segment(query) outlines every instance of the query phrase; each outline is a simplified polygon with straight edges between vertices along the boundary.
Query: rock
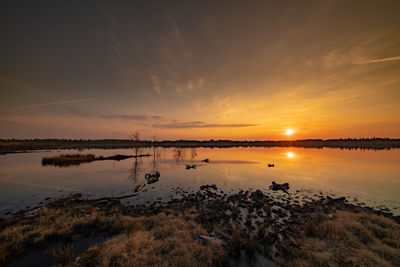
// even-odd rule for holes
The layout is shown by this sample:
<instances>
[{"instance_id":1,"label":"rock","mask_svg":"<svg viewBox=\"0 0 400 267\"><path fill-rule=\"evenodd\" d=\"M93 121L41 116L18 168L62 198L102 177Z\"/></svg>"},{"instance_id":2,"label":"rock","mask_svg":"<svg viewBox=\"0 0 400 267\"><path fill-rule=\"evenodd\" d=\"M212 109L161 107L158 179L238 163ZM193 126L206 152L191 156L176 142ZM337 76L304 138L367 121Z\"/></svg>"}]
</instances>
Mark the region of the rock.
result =
<instances>
[{"instance_id":1,"label":"rock","mask_svg":"<svg viewBox=\"0 0 400 267\"><path fill-rule=\"evenodd\" d=\"M216 190L218 189L216 185L215 184L209 185L208 184L200 186L200 189L203 190L210 188Z\"/></svg>"},{"instance_id":2,"label":"rock","mask_svg":"<svg viewBox=\"0 0 400 267\"><path fill-rule=\"evenodd\" d=\"M202 160L202 162L204 162L208 163L209 161L208 157L207 159Z\"/></svg>"},{"instance_id":3,"label":"rock","mask_svg":"<svg viewBox=\"0 0 400 267\"><path fill-rule=\"evenodd\" d=\"M268 167L274 167L274 164L268 164Z\"/></svg>"},{"instance_id":4,"label":"rock","mask_svg":"<svg viewBox=\"0 0 400 267\"><path fill-rule=\"evenodd\" d=\"M215 237L205 236L201 235L200 238L207 241L216 242L222 244L220 245L224 245L227 244L223 241Z\"/></svg>"},{"instance_id":5,"label":"rock","mask_svg":"<svg viewBox=\"0 0 400 267\"><path fill-rule=\"evenodd\" d=\"M330 203L330 201L327 197L326 199L325 199L320 203L324 206Z\"/></svg>"},{"instance_id":6,"label":"rock","mask_svg":"<svg viewBox=\"0 0 400 267\"><path fill-rule=\"evenodd\" d=\"M337 202L341 201L345 201L347 199L344 197L340 197L335 199L333 200Z\"/></svg>"},{"instance_id":7,"label":"rock","mask_svg":"<svg viewBox=\"0 0 400 267\"><path fill-rule=\"evenodd\" d=\"M160 175L160 173L158 172L156 172L152 174L148 173L145 174L145 179L146 179L148 184L152 184L153 183L158 182Z\"/></svg>"},{"instance_id":8,"label":"rock","mask_svg":"<svg viewBox=\"0 0 400 267\"><path fill-rule=\"evenodd\" d=\"M254 193L253 191L250 196L253 200L258 199L256 200L264 199L265 197L265 196L262 191L261 191L257 189Z\"/></svg>"}]
</instances>

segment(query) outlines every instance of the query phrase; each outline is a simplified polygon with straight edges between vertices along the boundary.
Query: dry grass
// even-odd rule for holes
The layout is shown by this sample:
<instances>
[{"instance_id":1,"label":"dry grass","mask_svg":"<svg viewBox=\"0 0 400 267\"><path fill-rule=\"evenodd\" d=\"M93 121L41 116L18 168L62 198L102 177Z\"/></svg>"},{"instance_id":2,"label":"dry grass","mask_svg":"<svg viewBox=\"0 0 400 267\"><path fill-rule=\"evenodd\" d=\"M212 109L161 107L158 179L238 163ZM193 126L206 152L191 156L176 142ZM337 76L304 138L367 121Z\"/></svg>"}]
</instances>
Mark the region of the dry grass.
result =
<instances>
[{"instance_id":1,"label":"dry grass","mask_svg":"<svg viewBox=\"0 0 400 267\"><path fill-rule=\"evenodd\" d=\"M207 208L196 210L191 208L175 210L171 207L151 211L143 207L125 207L109 199L105 205L104 200L87 201L80 199L80 194L46 204L46 208L23 214L0 222L0 266L6 265L16 258L28 254L30 247L41 248L63 241L67 246L53 252L54 261L61 266L213 266L226 266L228 258L235 259L244 255L250 259L256 254L265 252L264 247L275 242L272 234L265 238L265 233L269 226L269 219L263 223L253 238L241 229L225 229L232 239L223 247L218 243L201 240L199 235L208 235L216 228L220 229L218 213L214 210ZM400 225L392 219L365 211L356 213L352 207L352 211L331 209L332 217L322 213L304 213L302 217L308 219L305 224L290 227L279 236L292 234L292 238L284 238L278 247L281 255L281 264L287 266L400 266ZM93 246L79 255L73 248L74 236L106 233L111 239ZM80 261L74 261L78 255Z\"/></svg>"},{"instance_id":2,"label":"dry grass","mask_svg":"<svg viewBox=\"0 0 400 267\"><path fill-rule=\"evenodd\" d=\"M207 231L195 221L196 216L183 212L178 215L168 215L161 213L157 215L137 217L126 216L122 214L121 206L111 207L99 210L93 206L80 203L77 199L70 197L32 213L28 213L28 217L21 215L5 221L0 225L0 266L4 266L16 259L27 254L32 247L39 249L60 241L70 244L51 253L56 263L60 266L73 266L79 264L75 261L76 255L73 246L73 236L78 234L105 233L114 237L102 244L95 245L82 254L80 264L84 263L85 266L202 266L209 266L224 259L224 251L219 244L200 240L199 235L208 235Z\"/></svg>"},{"instance_id":3,"label":"dry grass","mask_svg":"<svg viewBox=\"0 0 400 267\"><path fill-rule=\"evenodd\" d=\"M78 233L96 231L101 232L105 231L110 232L118 232L123 226L117 215L113 216L107 215L103 212L97 210L93 207L88 207L81 209L76 209L68 206L56 208L45 208L34 213L32 217L25 218L24 216L18 216L3 223L0 228L0 266L21 254L30 247L39 247L43 245L47 242L58 240L66 241L70 240L73 234ZM115 214L119 214L116 210Z\"/></svg>"},{"instance_id":4,"label":"dry grass","mask_svg":"<svg viewBox=\"0 0 400 267\"><path fill-rule=\"evenodd\" d=\"M210 266L222 261L224 254L222 247L217 243L200 241L199 235L207 235L207 233L200 225L196 223L193 216L179 216L160 214L149 217L142 217L136 218L128 217L124 218L124 225L125 232L113 238L102 244L95 245L87 250L81 257L81 264L91 266Z\"/></svg>"},{"instance_id":5,"label":"dry grass","mask_svg":"<svg viewBox=\"0 0 400 267\"><path fill-rule=\"evenodd\" d=\"M75 254L74 247L72 244L68 244L64 247L53 251L52 255L57 266L63 266L67 265L71 263L75 260Z\"/></svg>"},{"instance_id":6,"label":"dry grass","mask_svg":"<svg viewBox=\"0 0 400 267\"><path fill-rule=\"evenodd\" d=\"M323 214L312 214L307 222L301 231L304 236L296 240L301 248L291 255L291 260L284 265L290 266L400 266L400 225L396 222L388 218L369 213L358 213L347 211L339 211L330 218Z\"/></svg>"}]
</instances>

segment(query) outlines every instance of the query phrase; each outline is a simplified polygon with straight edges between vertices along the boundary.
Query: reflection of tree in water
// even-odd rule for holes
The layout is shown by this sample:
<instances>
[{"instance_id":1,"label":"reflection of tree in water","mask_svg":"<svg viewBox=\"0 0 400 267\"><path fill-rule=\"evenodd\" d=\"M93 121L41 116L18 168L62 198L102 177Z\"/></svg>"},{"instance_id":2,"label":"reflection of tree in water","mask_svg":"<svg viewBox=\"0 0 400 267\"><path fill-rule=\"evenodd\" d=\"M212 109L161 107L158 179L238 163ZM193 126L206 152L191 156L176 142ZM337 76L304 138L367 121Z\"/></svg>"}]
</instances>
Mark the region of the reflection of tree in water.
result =
<instances>
[{"instance_id":1,"label":"reflection of tree in water","mask_svg":"<svg viewBox=\"0 0 400 267\"><path fill-rule=\"evenodd\" d=\"M137 181L138 175L139 175L141 170L140 168L141 162L141 158L139 158L137 157L139 152L140 152L138 145L138 141L140 141L140 133L137 131L136 131L130 136L131 140L135 143L135 149L134 147L135 153L134 163L132 169L130 170L130 174L128 178L130 180L134 182L132 183L136 183Z\"/></svg>"},{"instance_id":2,"label":"reflection of tree in water","mask_svg":"<svg viewBox=\"0 0 400 267\"><path fill-rule=\"evenodd\" d=\"M157 170L159 173L158 166L158 162L161 161L161 154L158 148L154 146L153 147L153 154L152 167L152 171L154 174Z\"/></svg>"},{"instance_id":3,"label":"reflection of tree in water","mask_svg":"<svg viewBox=\"0 0 400 267\"><path fill-rule=\"evenodd\" d=\"M194 160L197 156L197 152L196 148L191 148L191 160Z\"/></svg>"},{"instance_id":4,"label":"reflection of tree in water","mask_svg":"<svg viewBox=\"0 0 400 267\"><path fill-rule=\"evenodd\" d=\"M174 151L173 155L174 159L178 162L184 160L185 156L185 152L184 148L175 148Z\"/></svg>"},{"instance_id":5,"label":"reflection of tree in water","mask_svg":"<svg viewBox=\"0 0 400 267\"><path fill-rule=\"evenodd\" d=\"M150 162L150 166L149 167L145 167L145 169L149 169L145 172L147 172L151 169L153 175L156 171L160 171L158 169L157 163L161 160L161 154L155 143L157 141L156 136L152 136L153 145L152 148L152 161L148 161ZM128 178L130 180L134 183L136 183L139 176L143 175L143 161L141 157L135 157L134 160L133 165L130 171L130 174ZM135 133L131 135L131 140L135 142L140 140L139 137L140 136L138 132L135 132ZM140 147L136 146L134 149L135 155L140 155L142 149Z\"/></svg>"},{"instance_id":6,"label":"reflection of tree in water","mask_svg":"<svg viewBox=\"0 0 400 267\"><path fill-rule=\"evenodd\" d=\"M158 136L154 135L152 137L153 146L152 144L153 151L153 155L152 168L152 173L154 173L159 170L157 170L157 162L160 158L160 155L157 148L155 143L157 142L157 137Z\"/></svg>"},{"instance_id":7,"label":"reflection of tree in water","mask_svg":"<svg viewBox=\"0 0 400 267\"><path fill-rule=\"evenodd\" d=\"M165 147L161 148L163 149L163 160L165 163L166 157L166 148Z\"/></svg>"},{"instance_id":8,"label":"reflection of tree in water","mask_svg":"<svg viewBox=\"0 0 400 267\"><path fill-rule=\"evenodd\" d=\"M138 182L137 181L137 179L141 172L141 168L140 166L142 163L142 158L140 157L135 157L134 160L133 165L130 171L130 174L128 178L130 180L134 183ZM140 152L139 148L136 147L135 150L135 155L138 155L139 151Z\"/></svg>"}]
</instances>

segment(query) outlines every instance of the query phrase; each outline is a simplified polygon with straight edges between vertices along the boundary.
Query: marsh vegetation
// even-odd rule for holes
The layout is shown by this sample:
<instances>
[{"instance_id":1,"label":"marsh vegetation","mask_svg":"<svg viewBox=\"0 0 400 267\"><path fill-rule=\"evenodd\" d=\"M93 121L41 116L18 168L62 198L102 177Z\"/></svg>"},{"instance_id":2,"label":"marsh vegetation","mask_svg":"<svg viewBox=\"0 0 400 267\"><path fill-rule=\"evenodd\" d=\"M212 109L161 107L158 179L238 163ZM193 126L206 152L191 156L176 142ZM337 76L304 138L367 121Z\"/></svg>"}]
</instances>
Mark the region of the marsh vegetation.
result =
<instances>
[{"instance_id":1,"label":"marsh vegetation","mask_svg":"<svg viewBox=\"0 0 400 267\"><path fill-rule=\"evenodd\" d=\"M173 199L167 203L155 202L147 206L141 205L123 205L117 198L106 198L86 201L79 193L49 203L44 207L23 212L0 223L0 251L1 266L29 258L32 253L44 253L50 249L48 262L39 262L43 266L219 266L235 265L248 266L260 266L273 263L284 266L362 266L367 265L400 266L400 218L368 208L348 204L344 198L326 198L306 203L302 206L297 204L286 204L289 196L283 195L270 196L259 191L238 193L228 196L221 194L213 187L208 187L191 194L183 194L181 199ZM81 247L79 243L90 238L94 240Z\"/></svg>"},{"instance_id":2,"label":"marsh vegetation","mask_svg":"<svg viewBox=\"0 0 400 267\"><path fill-rule=\"evenodd\" d=\"M135 155L120 155L120 154L112 156L105 157L101 156L97 157L93 154L61 154L61 155L53 157L44 157L42 160L42 164L43 166L50 165L61 167L67 167L73 165L79 165L83 163L87 163L95 161L111 160L115 160L118 161L130 158L147 157L151 156L149 154Z\"/></svg>"}]
</instances>

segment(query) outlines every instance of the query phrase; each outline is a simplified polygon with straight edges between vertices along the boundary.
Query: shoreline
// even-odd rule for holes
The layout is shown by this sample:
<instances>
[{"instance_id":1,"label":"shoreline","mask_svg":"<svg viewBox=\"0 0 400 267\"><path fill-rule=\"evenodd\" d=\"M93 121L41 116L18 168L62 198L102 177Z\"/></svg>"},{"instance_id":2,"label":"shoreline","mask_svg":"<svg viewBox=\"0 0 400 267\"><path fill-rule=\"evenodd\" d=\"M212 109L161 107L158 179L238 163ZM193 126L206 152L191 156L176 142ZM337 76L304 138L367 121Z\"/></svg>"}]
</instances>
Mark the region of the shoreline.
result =
<instances>
[{"instance_id":1,"label":"shoreline","mask_svg":"<svg viewBox=\"0 0 400 267\"><path fill-rule=\"evenodd\" d=\"M329 139L325 140L319 139L295 140L271 141L247 141L215 140L202 141L190 140L160 141L139 141L111 139L97 140L77 140L55 139L29 139L25 140L15 139L0 139L0 154L4 154L15 153L38 150L61 149L111 149L155 147L161 147L168 148L172 147L181 148L196 148L201 147L218 148L241 147L292 147L315 148L321 149L326 148L355 149L384 150L396 149L400 148L400 139L380 138L367 138L353 139L349 138L347 139Z\"/></svg>"},{"instance_id":2,"label":"shoreline","mask_svg":"<svg viewBox=\"0 0 400 267\"><path fill-rule=\"evenodd\" d=\"M0 240L3 247L2 252L3 264L25 259L34 253L39 254L55 244L61 244L47 261L52 264L56 262L64 266L92 266L91 262L98 258L104 258L104 253L114 246L120 245L123 238L127 243L134 234L160 235L161 228L168 233L155 240L164 246L163 242L188 242L186 246L193 246L208 255L206 259L193 258L197 266L211 265L217 266L245 264L243 266L273 264L286 265L294 263L299 266L315 259L316 255L309 255L302 250L317 238L339 242L338 230L344 223L336 226L335 222L351 216L362 221L373 220L400 228L400 216L394 216L388 213L348 203L344 197L338 198L322 197L318 200L313 200L304 204L288 202L289 196L280 194L268 195L259 190L242 192L227 196L210 186L206 185L194 193L184 194L181 199L173 199L164 204L156 201L147 206L122 204L119 198L104 198L86 201L79 192L51 202L37 209L20 212L11 218L0 221ZM189 232L178 236L163 228L170 224L171 219ZM17 244L11 239L13 246L6 242L4 232L22 231L23 238ZM354 231L364 240L369 238L378 244L384 242L376 237L369 237L373 232L364 233L360 225ZM123 263L131 256L132 251L127 251L129 257L120 255L114 259L114 264ZM28 227L33 225L39 228L56 228L44 234ZM343 255L344 262L361 263L352 255ZM24 246L33 242L42 249L32 252ZM79 251L80 243L88 243L87 247ZM135 221L134 231L124 224L133 223ZM148 229L147 223L160 221ZM331 225L322 231L318 228L322 225ZM167 253L161 257L165 258L174 257ZM400 240L395 239L392 243L400 245ZM394 247L395 252L400 254L399 247ZM69 256L60 261L61 254ZM211 248L219 256L214 258ZM198 233L192 233L192 228L198 229ZM325 262L331 262L332 258L327 257ZM30 231L34 231L36 235L29 235ZM63 222L59 222L57 218L63 218ZM142 263L152 259L145 258ZM394 238L399 238L396 232Z\"/></svg>"}]
</instances>

